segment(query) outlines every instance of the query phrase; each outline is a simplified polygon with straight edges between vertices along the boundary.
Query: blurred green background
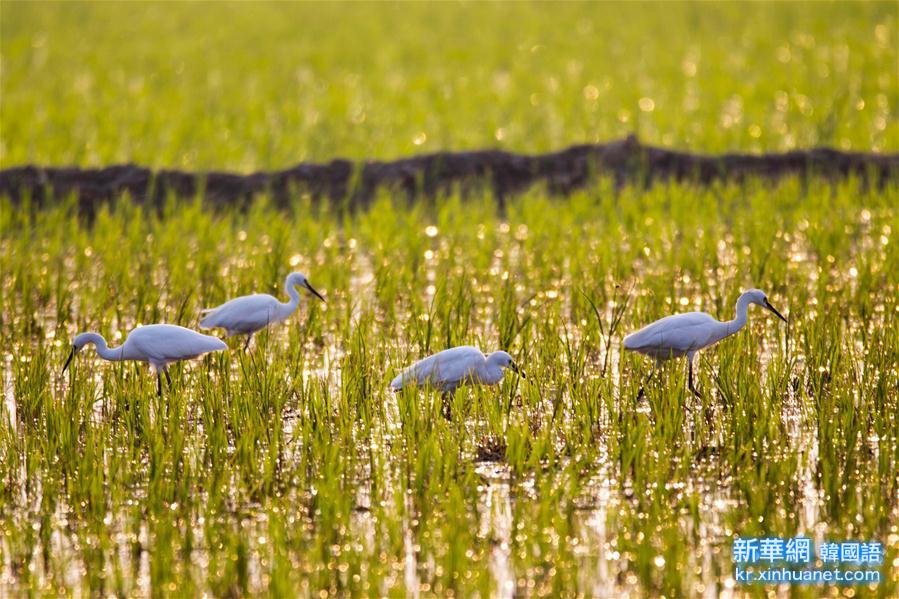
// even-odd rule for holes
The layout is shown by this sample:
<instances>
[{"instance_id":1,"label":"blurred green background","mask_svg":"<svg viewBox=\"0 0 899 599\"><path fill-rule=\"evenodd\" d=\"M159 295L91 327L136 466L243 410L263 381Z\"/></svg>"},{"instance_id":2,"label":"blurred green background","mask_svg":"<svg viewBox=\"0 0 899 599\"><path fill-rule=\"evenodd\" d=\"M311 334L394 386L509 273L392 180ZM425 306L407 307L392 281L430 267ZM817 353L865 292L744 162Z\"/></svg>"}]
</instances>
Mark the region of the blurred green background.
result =
<instances>
[{"instance_id":1,"label":"blurred green background","mask_svg":"<svg viewBox=\"0 0 899 599\"><path fill-rule=\"evenodd\" d=\"M0 53L2 60L0 119L0 161L4 167L23 163L97 165L129 161L159 167L258 169L337 157L386 159L420 152L494 147L523 152L547 151L574 143L604 141L636 132L644 142L702 151L769 151L825 144L849 150L899 151L897 112L897 3L659 3L398 4L166 3L0 2Z\"/></svg>"}]
</instances>

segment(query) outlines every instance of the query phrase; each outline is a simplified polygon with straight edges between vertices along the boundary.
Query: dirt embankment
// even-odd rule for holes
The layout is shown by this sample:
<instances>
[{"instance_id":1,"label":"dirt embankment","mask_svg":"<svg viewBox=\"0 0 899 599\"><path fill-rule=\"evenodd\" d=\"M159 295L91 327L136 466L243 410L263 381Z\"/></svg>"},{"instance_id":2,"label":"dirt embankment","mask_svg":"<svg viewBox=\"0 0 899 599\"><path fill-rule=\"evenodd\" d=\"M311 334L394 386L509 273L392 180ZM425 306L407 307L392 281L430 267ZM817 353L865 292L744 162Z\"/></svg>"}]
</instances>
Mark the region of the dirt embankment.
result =
<instances>
[{"instance_id":1,"label":"dirt embankment","mask_svg":"<svg viewBox=\"0 0 899 599\"><path fill-rule=\"evenodd\" d=\"M192 197L200 193L211 206L248 204L256 194L268 193L276 204L286 205L297 193L310 193L312 197L344 201L351 207L365 206L381 187L401 192L410 198L431 197L456 190L490 189L500 202L535 185L544 185L550 194L566 194L585 186L600 176L610 176L619 184L647 185L660 180L692 181L700 184L756 177L774 180L791 174L801 177L818 176L836 180L854 175L870 185L881 186L899 179L899 154L844 152L826 148L761 155L739 154L703 155L644 145L632 136L623 140L602 144L577 145L555 153L524 155L495 150L434 153L386 162L335 160L325 164L303 163L288 169L244 175L223 171L190 172L164 169L156 171L132 164L93 169L46 167L27 165L0 170L0 195L7 195L16 205L29 196L37 206L77 192L81 214L93 216L98 206L126 192L138 203L160 208L169 195Z\"/></svg>"}]
</instances>

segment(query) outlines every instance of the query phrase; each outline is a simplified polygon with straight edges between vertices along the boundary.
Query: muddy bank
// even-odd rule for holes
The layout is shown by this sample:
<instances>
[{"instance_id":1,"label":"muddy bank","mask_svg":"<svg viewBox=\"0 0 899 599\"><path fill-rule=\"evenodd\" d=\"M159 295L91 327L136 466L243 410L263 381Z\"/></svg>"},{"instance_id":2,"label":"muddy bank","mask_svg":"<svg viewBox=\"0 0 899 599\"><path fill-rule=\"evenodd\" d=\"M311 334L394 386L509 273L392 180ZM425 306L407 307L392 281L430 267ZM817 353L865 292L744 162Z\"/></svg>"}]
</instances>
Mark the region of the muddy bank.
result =
<instances>
[{"instance_id":1,"label":"muddy bank","mask_svg":"<svg viewBox=\"0 0 899 599\"><path fill-rule=\"evenodd\" d=\"M577 145L551 154L524 155L495 150L434 153L386 162L335 160L324 164L303 163L284 170L246 174L219 171L191 172L164 169L157 171L131 164L92 169L22 166L0 170L0 195L9 196L16 205L29 196L38 206L77 192L82 214L92 215L99 205L126 192L137 202L159 208L170 194L189 198L201 192L209 205L245 205L257 194L268 193L277 204L287 204L297 193L346 202L352 207L366 206L380 188L392 189L411 198L430 197L455 190L489 189L500 201L540 183L552 194L566 194L583 187L600 176L611 176L620 185L629 183L648 185L660 180L694 181L700 185L755 176L774 180L788 175L825 177L835 180L854 175L877 187L899 179L899 154L844 152L826 148L760 155L738 154L704 155L644 145L633 137L604 144Z\"/></svg>"}]
</instances>

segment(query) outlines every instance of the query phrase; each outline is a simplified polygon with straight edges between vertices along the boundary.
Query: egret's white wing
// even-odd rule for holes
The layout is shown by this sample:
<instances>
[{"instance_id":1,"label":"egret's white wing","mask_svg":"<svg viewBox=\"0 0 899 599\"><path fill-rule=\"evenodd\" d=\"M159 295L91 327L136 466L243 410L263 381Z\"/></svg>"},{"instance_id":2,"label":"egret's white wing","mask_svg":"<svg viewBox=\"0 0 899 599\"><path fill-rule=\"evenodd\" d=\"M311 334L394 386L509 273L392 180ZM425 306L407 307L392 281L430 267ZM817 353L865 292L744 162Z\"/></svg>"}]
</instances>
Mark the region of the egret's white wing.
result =
<instances>
[{"instance_id":1,"label":"egret's white wing","mask_svg":"<svg viewBox=\"0 0 899 599\"><path fill-rule=\"evenodd\" d=\"M227 349L226 343L215 337L202 334L176 325L158 324L139 327L130 333L125 344L126 355L130 355L138 359L145 360L155 364L165 363L194 358L209 352Z\"/></svg>"},{"instance_id":2,"label":"egret's white wing","mask_svg":"<svg viewBox=\"0 0 899 599\"><path fill-rule=\"evenodd\" d=\"M401 390L406 383L413 382L419 385L430 385L441 389L455 387L471 379L478 370L486 361L486 357L478 348L470 346L461 346L445 350L416 362L407 368L391 382L391 388L395 390Z\"/></svg>"},{"instance_id":3,"label":"egret's white wing","mask_svg":"<svg viewBox=\"0 0 899 599\"><path fill-rule=\"evenodd\" d=\"M211 310L200 322L200 327L204 329L217 328L225 328L231 333L247 333L257 331L272 323L277 313L277 308L280 304L277 299L270 295L264 294L254 294L233 299Z\"/></svg>"},{"instance_id":4,"label":"egret's white wing","mask_svg":"<svg viewBox=\"0 0 899 599\"><path fill-rule=\"evenodd\" d=\"M626 337L624 341L624 349L665 357L668 353L677 356L706 346L715 336L721 323L708 314L701 312L692 312L663 318Z\"/></svg>"}]
</instances>

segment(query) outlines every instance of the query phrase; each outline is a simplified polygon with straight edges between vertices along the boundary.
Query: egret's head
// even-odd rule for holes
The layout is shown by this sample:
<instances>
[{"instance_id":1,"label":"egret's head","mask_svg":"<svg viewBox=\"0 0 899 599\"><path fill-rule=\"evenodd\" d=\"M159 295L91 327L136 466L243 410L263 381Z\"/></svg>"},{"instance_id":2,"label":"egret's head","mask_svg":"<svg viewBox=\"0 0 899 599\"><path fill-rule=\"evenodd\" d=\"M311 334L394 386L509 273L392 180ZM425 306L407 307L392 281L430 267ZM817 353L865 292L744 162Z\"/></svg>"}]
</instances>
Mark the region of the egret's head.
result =
<instances>
[{"instance_id":1,"label":"egret's head","mask_svg":"<svg viewBox=\"0 0 899 599\"><path fill-rule=\"evenodd\" d=\"M72 345L71 350L62 370L63 374L64 373L77 353L86 345L91 342L95 342L97 336L92 333L81 333L76 336Z\"/></svg>"},{"instance_id":2,"label":"egret's head","mask_svg":"<svg viewBox=\"0 0 899 599\"><path fill-rule=\"evenodd\" d=\"M511 355L504 351L496 351L489 355L487 359L491 364L495 364L504 369L508 369L516 373L523 378L526 378L523 372L514 361Z\"/></svg>"},{"instance_id":3,"label":"egret's head","mask_svg":"<svg viewBox=\"0 0 899 599\"><path fill-rule=\"evenodd\" d=\"M742 294L747 297L750 303L756 304L770 311L785 322L787 322L786 318L777 310L771 305L765 293L758 289L752 289Z\"/></svg>"},{"instance_id":4,"label":"egret's head","mask_svg":"<svg viewBox=\"0 0 899 599\"><path fill-rule=\"evenodd\" d=\"M322 301L325 302L324 298L313 288L304 274L297 272L288 275L287 284L289 288L298 287L306 289Z\"/></svg>"}]
</instances>

